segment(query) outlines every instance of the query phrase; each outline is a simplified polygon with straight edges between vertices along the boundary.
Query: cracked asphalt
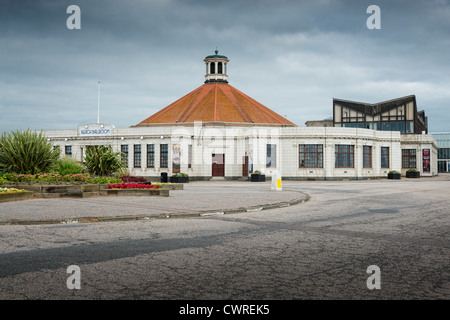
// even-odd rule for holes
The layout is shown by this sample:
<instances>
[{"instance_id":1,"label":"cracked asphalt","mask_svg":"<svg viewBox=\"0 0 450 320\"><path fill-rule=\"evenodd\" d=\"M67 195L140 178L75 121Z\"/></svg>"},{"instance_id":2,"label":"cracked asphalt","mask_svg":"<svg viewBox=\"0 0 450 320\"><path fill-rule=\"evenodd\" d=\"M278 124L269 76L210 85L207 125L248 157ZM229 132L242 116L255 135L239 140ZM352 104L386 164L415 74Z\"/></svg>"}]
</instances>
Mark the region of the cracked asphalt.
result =
<instances>
[{"instance_id":1,"label":"cracked asphalt","mask_svg":"<svg viewBox=\"0 0 450 320\"><path fill-rule=\"evenodd\" d=\"M6 221L16 214L15 219L29 219L33 211L36 218L83 216L86 212L75 207L90 207L117 215L127 207L135 214L147 214L150 209L157 215L170 210L187 213L243 208L293 201L304 195L311 197L306 202L264 210L202 216L179 216L173 219L149 218L144 220L64 224L0 224L0 300L72 299L201 300L238 300L270 299L274 300L413 299L447 300L450 296L449 252L450 176L442 175L435 178L391 180L318 182L283 181L283 192L270 191L270 185L241 182L198 182L186 184L185 190L172 193L170 198L152 198L143 203L134 198L95 198L82 200L30 200L0 205L0 221ZM381 289L367 289L367 268L373 264L380 268ZM81 289L69 289L66 283L69 276L67 269L72 264L80 267Z\"/></svg>"}]
</instances>

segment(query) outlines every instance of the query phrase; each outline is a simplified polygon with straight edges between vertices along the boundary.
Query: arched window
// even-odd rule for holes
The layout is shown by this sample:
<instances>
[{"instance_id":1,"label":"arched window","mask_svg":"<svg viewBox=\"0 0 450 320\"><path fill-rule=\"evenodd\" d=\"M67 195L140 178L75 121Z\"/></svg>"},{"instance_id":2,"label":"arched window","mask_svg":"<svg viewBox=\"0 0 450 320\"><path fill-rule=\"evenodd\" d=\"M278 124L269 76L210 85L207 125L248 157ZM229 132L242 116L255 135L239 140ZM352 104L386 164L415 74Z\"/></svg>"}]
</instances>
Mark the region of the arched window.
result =
<instances>
[{"instance_id":1,"label":"arched window","mask_svg":"<svg viewBox=\"0 0 450 320\"><path fill-rule=\"evenodd\" d=\"M215 63L213 62L211 63L210 64L210 73L213 74L215 73Z\"/></svg>"},{"instance_id":2,"label":"arched window","mask_svg":"<svg viewBox=\"0 0 450 320\"><path fill-rule=\"evenodd\" d=\"M223 71L222 62L218 62L218 72L216 73L221 74L223 73Z\"/></svg>"}]
</instances>

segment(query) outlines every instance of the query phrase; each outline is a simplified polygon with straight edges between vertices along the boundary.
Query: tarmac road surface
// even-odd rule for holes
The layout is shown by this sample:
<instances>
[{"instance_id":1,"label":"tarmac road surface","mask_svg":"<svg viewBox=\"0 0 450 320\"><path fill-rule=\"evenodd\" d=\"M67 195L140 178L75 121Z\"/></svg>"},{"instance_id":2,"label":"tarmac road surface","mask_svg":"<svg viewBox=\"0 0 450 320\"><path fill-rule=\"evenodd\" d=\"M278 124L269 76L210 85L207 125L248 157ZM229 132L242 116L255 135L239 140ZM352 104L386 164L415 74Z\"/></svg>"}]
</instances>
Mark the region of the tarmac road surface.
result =
<instances>
[{"instance_id":1,"label":"tarmac road surface","mask_svg":"<svg viewBox=\"0 0 450 320\"><path fill-rule=\"evenodd\" d=\"M0 222L14 218L28 221L33 212L35 224L0 224L0 299L187 299L191 300L216 299L283 299L450 299L449 249L450 203L450 179L447 174L434 178L406 179L399 180L294 182L283 181L283 191L270 191L270 183L230 182L194 182L185 185L185 190L171 193L171 197L145 201L140 198L105 198L54 200L31 200L0 204ZM39 224L39 218L84 216L89 208L117 215L172 212L187 213L176 218L163 218L89 223ZM238 213L223 213L226 208L241 208ZM193 212L210 212L202 216L187 215ZM272 203L281 204L271 209L261 207ZM78 266L78 272L68 271L68 266ZM245 212L246 206L253 209Z\"/></svg>"}]
</instances>

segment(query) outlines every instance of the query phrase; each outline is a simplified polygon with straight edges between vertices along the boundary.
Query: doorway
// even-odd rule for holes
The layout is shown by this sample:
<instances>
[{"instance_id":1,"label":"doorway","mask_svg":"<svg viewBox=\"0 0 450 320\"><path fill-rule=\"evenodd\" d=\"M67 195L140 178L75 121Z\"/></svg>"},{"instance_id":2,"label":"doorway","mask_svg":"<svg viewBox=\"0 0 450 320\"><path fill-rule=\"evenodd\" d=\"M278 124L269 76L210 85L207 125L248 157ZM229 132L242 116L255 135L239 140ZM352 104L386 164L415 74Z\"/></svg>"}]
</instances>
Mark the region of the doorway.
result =
<instances>
[{"instance_id":1,"label":"doorway","mask_svg":"<svg viewBox=\"0 0 450 320\"><path fill-rule=\"evenodd\" d=\"M242 174L243 177L248 177L249 173L249 159L248 155L245 155L243 159L243 163Z\"/></svg>"},{"instance_id":2,"label":"doorway","mask_svg":"<svg viewBox=\"0 0 450 320\"><path fill-rule=\"evenodd\" d=\"M223 154L212 154L212 177L223 177L226 175L224 174L225 168L225 155Z\"/></svg>"}]
</instances>

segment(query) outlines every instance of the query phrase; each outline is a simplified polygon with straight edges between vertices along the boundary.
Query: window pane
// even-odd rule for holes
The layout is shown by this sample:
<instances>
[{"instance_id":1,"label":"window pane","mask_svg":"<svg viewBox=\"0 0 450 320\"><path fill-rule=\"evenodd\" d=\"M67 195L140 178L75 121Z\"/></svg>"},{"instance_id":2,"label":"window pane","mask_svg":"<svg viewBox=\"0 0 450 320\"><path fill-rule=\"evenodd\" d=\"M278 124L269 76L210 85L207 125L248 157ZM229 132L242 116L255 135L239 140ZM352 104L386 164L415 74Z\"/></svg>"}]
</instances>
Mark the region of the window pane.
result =
<instances>
[{"instance_id":1,"label":"window pane","mask_svg":"<svg viewBox=\"0 0 450 320\"><path fill-rule=\"evenodd\" d=\"M335 167L338 168L353 168L354 166L354 146L352 145L335 145Z\"/></svg>"},{"instance_id":2,"label":"window pane","mask_svg":"<svg viewBox=\"0 0 450 320\"><path fill-rule=\"evenodd\" d=\"M134 145L134 167L141 167L141 145Z\"/></svg>"},{"instance_id":3,"label":"window pane","mask_svg":"<svg viewBox=\"0 0 450 320\"><path fill-rule=\"evenodd\" d=\"M154 167L154 146L153 144L149 144L148 146L147 144L147 167L152 168Z\"/></svg>"},{"instance_id":4,"label":"window pane","mask_svg":"<svg viewBox=\"0 0 450 320\"><path fill-rule=\"evenodd\" d=\"M322 162L323 152L322 154L323 146L321 145L299 145L299 167L310 168L319 167L323 167L323 160Z\"/></svg>"},{"instance_id":5,"label":"window pane","mask_svg":"<svg viewBox=\"0 0 450 320\"><path fill-rule=\"evenodd\" d=\"M168 144L161 144L160 147L160 167L163 168L167 168L168 166Z\"/></svg>"},{"instance_id":6,"label":"window pane","mask_svg":"<svg viewBox=\"0 0 450 320\"><path fill-rule=\"evenodd\" d=\"M372 166L372 147L370 146L363 146L363 167L366 168L371 168Z\"/></svg>"},{"instance_id":7,"label":"window pane","mask_svg":"<svg viewBox=\"0 0 450 320\"><path fill-rule=\"evenodd\" d=\"M381 147L381 167L384 168L389 168L389 147Z\"/></svg>"},{"instance_id":8,"label":"window pane","mask_svg":"<svg viewBox=\"0 0 450 320\"><path fill-rule=\"evenodd\" d=\"M267 144L266 163L266 167L270 167L275 168L276 166L276 145L274 144Z\"/></svg>"},{"instance_id":9,"label":"window pane","mask_svg":"<svg viewBox=\"0 0 450 320\"><path fill-rule=\"evenodd\" d=\"M121 150L122 162L126 165L124 166L128 167L128 145L121 145Z\"/></svg>"}]
</instances>

